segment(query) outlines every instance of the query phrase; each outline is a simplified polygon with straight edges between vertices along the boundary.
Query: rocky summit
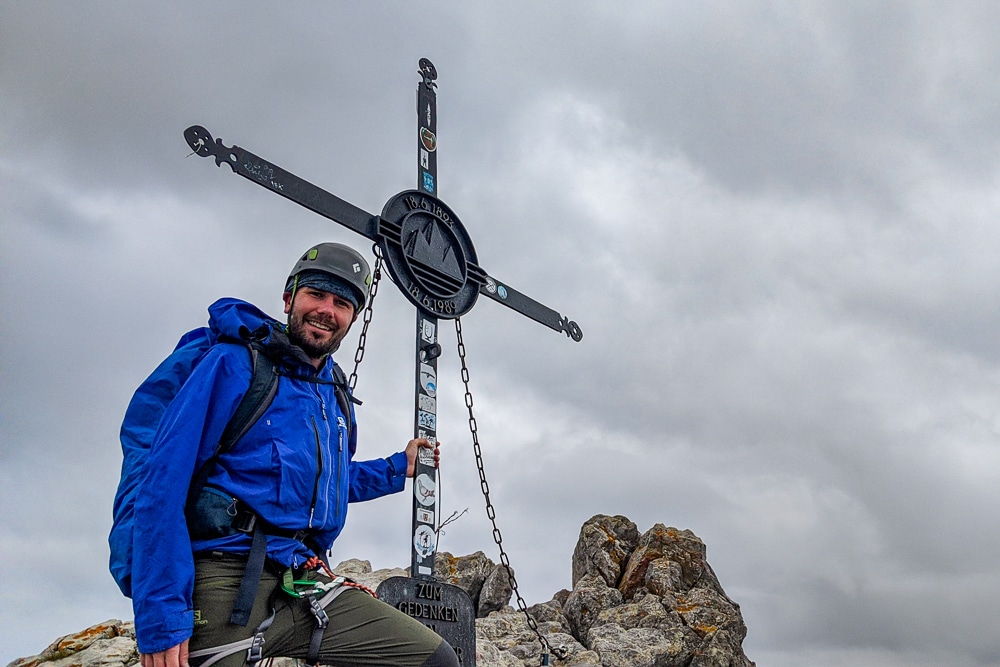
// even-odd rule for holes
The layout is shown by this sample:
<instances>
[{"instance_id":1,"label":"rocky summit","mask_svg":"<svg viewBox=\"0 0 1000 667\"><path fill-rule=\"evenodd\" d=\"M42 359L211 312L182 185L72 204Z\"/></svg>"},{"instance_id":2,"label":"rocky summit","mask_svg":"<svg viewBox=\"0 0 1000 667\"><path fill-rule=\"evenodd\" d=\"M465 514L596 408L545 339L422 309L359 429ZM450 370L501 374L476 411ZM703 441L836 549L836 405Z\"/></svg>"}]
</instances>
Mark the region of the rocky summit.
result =
<instances>
[{"instance_id":1,"label":"rocky summit","mask_svg":"<svg viewBox=\"0 0 1000 667\"><path fill-rule=\"evenodd\" d=\"M481 552L459 558L442 551L436 557L435 576L442 581L459 586L469 593L476 610L476 664L480 667L528 667L542 664L543 648L534 627L555 651L548 663L557 667L754 667L741 648L747 631L738 604L727 596L706 558L706 546L693 532L656 524L642 535L627 517L596 515L583 525L572 558L572 590L557 591L550 601L528 607L530 620L509 605L513 593L505 566L493 562ZM111 620L55 641L39 655L16 660L7 667L131 667L139 661L131 622ZM374 589L385 578L407 575L402 568L373 571L369 562L354 559L339 564L334 570ZM277 659L270 667L291 667L296 661Z\"/></svg>"}]
</instances>

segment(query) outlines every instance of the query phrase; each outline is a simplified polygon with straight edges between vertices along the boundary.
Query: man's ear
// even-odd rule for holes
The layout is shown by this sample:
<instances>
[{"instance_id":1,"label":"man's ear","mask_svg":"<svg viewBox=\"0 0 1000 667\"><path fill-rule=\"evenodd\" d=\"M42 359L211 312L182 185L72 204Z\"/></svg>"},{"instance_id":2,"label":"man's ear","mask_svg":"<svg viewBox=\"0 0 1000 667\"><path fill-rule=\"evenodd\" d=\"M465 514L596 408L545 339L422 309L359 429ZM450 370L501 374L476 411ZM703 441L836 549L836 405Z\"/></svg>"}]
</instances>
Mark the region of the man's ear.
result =
<instances>
[{"instance_id":1,"label":"man's ear","mask_svg":"<svg viewBox=\"0 0 1000 667\"><path fill-rule=\"evenodd\" d=\"M282 297L285 304L283 313L288 314L291 309L292 300L292 296L291 292L284 292Z\"/></svg>"}]
</instances>

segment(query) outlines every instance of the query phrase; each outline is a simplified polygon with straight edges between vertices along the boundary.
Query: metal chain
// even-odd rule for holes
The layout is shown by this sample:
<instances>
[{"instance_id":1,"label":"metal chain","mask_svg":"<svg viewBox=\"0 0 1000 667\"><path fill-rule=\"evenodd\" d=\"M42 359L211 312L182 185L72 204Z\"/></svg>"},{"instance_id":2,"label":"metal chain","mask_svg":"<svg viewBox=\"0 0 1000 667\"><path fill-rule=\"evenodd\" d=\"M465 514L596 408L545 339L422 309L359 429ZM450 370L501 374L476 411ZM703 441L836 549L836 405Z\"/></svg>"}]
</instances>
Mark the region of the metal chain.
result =
<instances>
[{"instance_id":1,"label":"metal chain","mask_svg":"<svg viewBox=\"0 0 1000 667\"><path fill-rule=\"evenodd\" d=\"M519 591L515 576L502 542L502 536L495 519L495 511L489 495L489 486L486 478L478 433L477 424L473 409L473 399L469 384L470 377L466 363L466 349L464 343L460 318L456 318L455 322L459 357L461 362L461 375L465 390L465 402L469 416L469 425L473 443L476 462L480 478L481 488L485 500L487 515L491 522L493 530L493 538L499 549L501 562L504 567L519 609L524 615L529 626L545 649L560 659L564 658L567 652L565 647L553 647L539 629L535 620L528 612L523 598ZM546 656L543 656L543 664L547 664Z\"/></svg>"},{"instance_id":2,"label":"metal chain","mask_svg":"<svg viewBox=\"0 0 1000 667\"><path fill-rule=\"evenodd\" d=\"M366 307L363 313L363 323L358 342L354 367L348 381L349 390L353 394L358 378L358 368L364 356L368 329L373 315L373 304L376 297L381 276L382 262L382 256L377 244L372 248L376 258L372 281Z\"/></svg>"}]
</instances>

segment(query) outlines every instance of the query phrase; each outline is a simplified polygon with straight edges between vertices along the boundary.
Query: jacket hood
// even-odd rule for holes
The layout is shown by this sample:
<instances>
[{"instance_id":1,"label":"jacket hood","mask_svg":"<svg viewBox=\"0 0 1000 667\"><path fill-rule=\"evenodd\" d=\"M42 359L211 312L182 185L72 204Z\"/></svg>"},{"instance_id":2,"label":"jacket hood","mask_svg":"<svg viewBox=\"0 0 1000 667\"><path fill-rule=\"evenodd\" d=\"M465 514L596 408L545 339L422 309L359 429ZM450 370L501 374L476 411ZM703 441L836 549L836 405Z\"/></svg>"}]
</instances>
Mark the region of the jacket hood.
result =
<instances>
[{"instance_id":1,"label":"jacket hood","mask_svg":"<svg viewBox=\"0 0 1000 667\"><path fill-rule=\"evenodd\" d=\"M226 297L218 300L209 307L209 327L217 337L248 341L254 339L260 343L269 357L290 366L303 365L312 368L312 363L308 356L300 348L289 341L284 325L252 304L235 298Z\"/></svg>"},{"instance_id":2,"label":"jacket hood","mask_svg":"<svg viewBox=\"0 0 1000 667\"><path fill-rule=\"evenodd\" d=\"M277 321L252 304L235 298L225 297L216 301L208 308L209 316L209 327L217 336L238 339L243 338L243 329L247 332L256 332L266 324L270 330Z\"/></svg>"}]
</instances>

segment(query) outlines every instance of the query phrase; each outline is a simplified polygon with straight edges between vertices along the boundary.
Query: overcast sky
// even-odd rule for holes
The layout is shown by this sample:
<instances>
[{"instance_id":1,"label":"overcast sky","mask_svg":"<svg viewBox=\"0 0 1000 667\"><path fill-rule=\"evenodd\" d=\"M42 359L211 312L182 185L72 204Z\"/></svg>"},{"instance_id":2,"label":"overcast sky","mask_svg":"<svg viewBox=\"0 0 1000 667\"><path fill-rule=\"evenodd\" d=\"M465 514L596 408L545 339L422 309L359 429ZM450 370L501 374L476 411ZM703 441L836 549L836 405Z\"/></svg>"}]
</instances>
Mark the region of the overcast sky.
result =
<instances>
[{"instance_id":1,"label":"overcast sky","mask_svg":"<svg viewBox=\"0 0 1000 667\"><path fill-rule=\"evenodd\" d=\"M107 537L121 457L116 433L131 393L218 296L241 297L278 316L282 283L299 253L318 241L350 242L372 256L364 239L189 152L181 132L196 123L373 213L397 192L415 187L416 61L427 56L438 66L439 193L464 222L486 271L580 323L586 337L578 344L484 298L462 320L486 470L503 540L529 605L570 586L570 557L582 523L594 514L625 514L644 532L656 523L690 529L707 543L709 560L749 626L744 650L762 667L1000 666L1000 436L1000 4L989 2L570 2L440 3L54 2L6 0L0 8L0 663L39 652L54 638L132 611L107 572ZM388 280L380 291L358 387L362 455L372 458L400 449L412 431L413 309ZM470 510L443 535L441 548L461 555L481 550L497 562L471 449L452 328L444 323L439 374L444 512ZM408 565L409 498L402 495L355 507L333 559L368 558L376 568ZM338 356L349 367L358 330Z\"/></svg>"}]
</instances>

